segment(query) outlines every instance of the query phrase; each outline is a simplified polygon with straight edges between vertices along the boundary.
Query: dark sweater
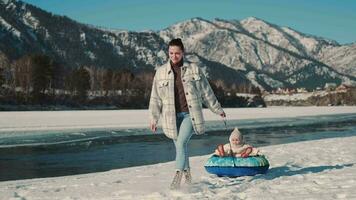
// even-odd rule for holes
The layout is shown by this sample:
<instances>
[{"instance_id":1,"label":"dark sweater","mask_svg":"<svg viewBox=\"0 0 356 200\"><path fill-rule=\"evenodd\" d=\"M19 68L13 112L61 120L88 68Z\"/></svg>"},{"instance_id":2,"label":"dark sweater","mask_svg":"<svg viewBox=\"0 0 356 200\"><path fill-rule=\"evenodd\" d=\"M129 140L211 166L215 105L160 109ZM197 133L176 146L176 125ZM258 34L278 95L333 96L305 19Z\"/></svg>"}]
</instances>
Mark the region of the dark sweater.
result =
<instances>
[{"instance_id":1,"label":"dark sweater","mask_svg":"<svg viewBox=\"0 0 356 200\"><path fill-rule=\"evenodd\" d=\"M183 65L183 59L178 63L176 65L171 62L170 62L174 75L174 87L175 101L175 105L176 113L183 112L189 112L188 106L187 103L184 92L184 90L181 78L181 68Z\"/></svg>"}]
</instances>

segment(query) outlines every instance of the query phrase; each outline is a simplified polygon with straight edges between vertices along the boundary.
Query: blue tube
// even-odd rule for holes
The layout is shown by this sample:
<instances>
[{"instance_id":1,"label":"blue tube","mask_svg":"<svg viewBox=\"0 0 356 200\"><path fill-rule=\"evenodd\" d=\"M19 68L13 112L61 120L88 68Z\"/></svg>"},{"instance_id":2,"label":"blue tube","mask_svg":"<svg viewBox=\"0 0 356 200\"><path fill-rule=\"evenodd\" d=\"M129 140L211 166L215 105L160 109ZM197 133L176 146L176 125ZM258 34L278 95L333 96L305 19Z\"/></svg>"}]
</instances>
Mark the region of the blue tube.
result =
<instances>
[{"instance_id":1,"label":"blue tube","mask_svg":"<svg viewBox=\"0 0 356 200\"><path fill-rule=\"evenodd\" d=\"M215 174L218 176L239 177L240 176L253 176L257 174L264 174L268 171L269 167L269 163L267 159L263 156L257 156L244 158L226 157L220 157L215 155L210 157L205 165L205 169L210 173Z\"/></svg>"}]
</instances>

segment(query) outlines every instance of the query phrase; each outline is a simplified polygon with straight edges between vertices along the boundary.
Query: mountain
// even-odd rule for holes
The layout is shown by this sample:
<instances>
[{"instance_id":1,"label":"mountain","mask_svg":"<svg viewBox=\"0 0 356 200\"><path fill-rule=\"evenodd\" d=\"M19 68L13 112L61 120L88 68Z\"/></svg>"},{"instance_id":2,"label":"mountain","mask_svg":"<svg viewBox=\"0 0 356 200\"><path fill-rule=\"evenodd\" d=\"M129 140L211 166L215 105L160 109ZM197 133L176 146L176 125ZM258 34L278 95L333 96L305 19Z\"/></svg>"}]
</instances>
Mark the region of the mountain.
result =
<instances>
[{"instance_id":1,"label":"mountain","mask_svg":"<svg viewBox=\"0 0 356 200\"><path fill-rule=\"evenodd\" d=\"M356 56L356 52L353 45L340 46L337 42L324 39L299 33L289 28L285 28L270 24L262 20L253 17L240 21L232 20L230 21L218 19L210 21L199 18L192 19L178 23L164 30L160 31L160 35L166 42L171 38L179 37L183 38L188 49L195 53L212 61L218 62L237 70L242 70L253 83L262 87L301 87L314 88L317 86L323 86L328 82L355 84L356 64L352 58ZM336 51L341 48L343 51L338 54L333 53L335 60L327 59L326 52ZM342 56L345 51L349 52L347 57Z\"/></svg>"},{"instance_id":2,"label":"mountain","mask_svg":"<svg viewBox=\"0 0 356 200\"><path fill-rule=\"evenodd\" d=\"M20 1L10 0L0 0L0 50L11 59L17 59L23 55L36 52L49 55L61 61L70 67L89 65L93 65L99 67L125 68L126 67L151 67L164 62L167 58L165 54L161 51L164 42L157 34L150 32L144 32L140 33L125 31L106 31L87 25L82 24L63 16L54 15L38 8Z\"/></svg>"},{"instance_id":3,"label":"mountain","mask_svg":"<svg viewBox=\"0 0 356 200\"><path fill-rule=\"evenodd\" d=\"M305 87L309 89L321 87L330 82L352 84L356 84L356 44L341 45L334 41L310 35L304 34L287 27L281 27L253 17L242 20L230 20L216 19L211 21L200 18L195 18L180 22L160 31L155 32L151 31L136 32L121 30L112 30L79 23L65 16L54 15L32 5L13 0L0 0L0 53L6 56L10 60L17 59L24 55L32 53L41 53L49 55L69 67L88 66L111 68L129 68L133 70L156 67L166 62L168 58L167 52L167 44L170 39L178 37L182 38L187 50L187 61L196 63L203 68L212 79L222 79L230 83L251 83L261 88L268 90L279 87Z\"/></svg>"}]
</instances>

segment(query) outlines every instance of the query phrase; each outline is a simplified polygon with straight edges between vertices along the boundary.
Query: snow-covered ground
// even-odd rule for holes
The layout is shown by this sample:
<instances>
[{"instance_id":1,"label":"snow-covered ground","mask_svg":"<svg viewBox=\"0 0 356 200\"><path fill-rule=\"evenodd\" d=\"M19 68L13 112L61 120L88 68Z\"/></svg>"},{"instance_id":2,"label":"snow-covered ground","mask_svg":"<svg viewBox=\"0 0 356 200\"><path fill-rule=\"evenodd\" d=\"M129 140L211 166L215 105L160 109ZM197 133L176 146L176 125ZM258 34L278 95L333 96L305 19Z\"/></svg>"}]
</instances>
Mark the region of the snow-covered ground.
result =
<instances>
[{"instance_id":1,"label":"snow-covered ground","mask_svg":"<svg viewBox=\"0 0 356 200\"><path fill-rule=\"evenodd\" d=\"M31 131L60 130L91 129L89 130L105 128L143 128L148 127L148 110L107 110L105 111L37 111L15 112L0 112L0 132L19 131ZM251 119L264 118L279 118L305 116L326 115L335 114L356 113L356 107L354 106L326 107L279 107L257 108L231 108L225 109L227 116L227 120ZM208 110L204 110L204 116L207 121L222 119Z\"/></svg>"},{"instance_id":2,"label":"snow-covered ground","mask_svg":"<svg viewBox=\"0 0 356 200\"><path fill-rule=\"evenodd\" d=\"M318 140L264 147L260 148L270 161L271 167L267 174L251 177L229 178L219 178L206 172L203 166L210 155L190 158L194 185L189 187L185 185L179 190L175 191L168 190L174 171L174 162L112 170L105 172L59 177L10 181L0 182L0 199L46 199L50 200L57 199L176 199L328 199L356 199L356 136ZM67 111L45 112L0 112L0 131L69 129L82 128L102 128L147 126L147 110L126 110L122 111ZM288 117L356 113L356 107L270 107L263 108L225 109L229 119L283 118ZM205 110L207 120L219 120L219 117Z\"/></svg>"},{"instance_id":3,"label":"snow-covered ground","mask_svg":"<svg viewBox=\"0 0 356 200\"><path fill-rule=\"evenodd\" d=\"M263 99L268 102L273 101L277 101L279 100L292 102L290 101L303 101L308 99L312 97L321 97L332 94L337 94L346 93L346 91L317 91L313 92L298 93L288 94L271 94L264 96L264 98Z\"/></svg>"},{"instance_id":4,"label":"snow-covered ground","mask_svg":"<svg viewBox=\"0 0 356 200\"><path fill-rule=\"evenodd\" d=\"M210 155L191 158L193 181L193 186L183 185L180 190L169 190L169 185L173 175L174 163L170 162L138 167L127 168L98 173L62 177L1 182L0 183L0 199L46 199L50 200L59 199L141 199L251 199L324 199L356 199L356 144L356 136L351 137L327 139L279 145L263 147L262 151L270 161L271 166L267 174L251 177L229 178L219 178L206 172L203 166Z\"/></svg>"}]
</instances>

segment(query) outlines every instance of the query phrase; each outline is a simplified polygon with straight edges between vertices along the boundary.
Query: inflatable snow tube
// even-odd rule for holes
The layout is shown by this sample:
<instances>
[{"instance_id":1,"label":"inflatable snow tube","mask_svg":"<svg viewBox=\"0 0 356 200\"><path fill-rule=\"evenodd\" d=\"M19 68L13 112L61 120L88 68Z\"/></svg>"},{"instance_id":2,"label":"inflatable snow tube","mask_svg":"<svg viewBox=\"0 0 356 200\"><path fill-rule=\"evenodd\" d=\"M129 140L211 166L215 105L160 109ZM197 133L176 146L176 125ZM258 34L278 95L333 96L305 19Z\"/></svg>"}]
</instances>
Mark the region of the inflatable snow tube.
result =
<instances>
[{"instance_id":1,"label":"inflatable snow tube","mask_svg":"<svg viewBox=\"0 0 356 200\"><path fill-rule=\"evenodd\" d=\"M219 176L237 177L242 176L253 176L257 174L262 174L266 173L269 167L269 163L267 159L263 156L256 156L244 158L228 157L221 157L214 155L210 157L205 165L205 169L210 173Z\"/></svg>"}]
</instances>

